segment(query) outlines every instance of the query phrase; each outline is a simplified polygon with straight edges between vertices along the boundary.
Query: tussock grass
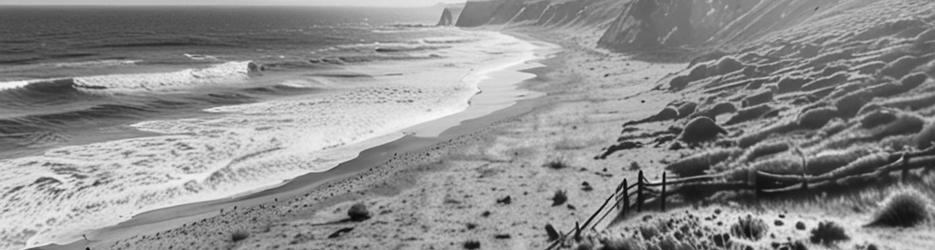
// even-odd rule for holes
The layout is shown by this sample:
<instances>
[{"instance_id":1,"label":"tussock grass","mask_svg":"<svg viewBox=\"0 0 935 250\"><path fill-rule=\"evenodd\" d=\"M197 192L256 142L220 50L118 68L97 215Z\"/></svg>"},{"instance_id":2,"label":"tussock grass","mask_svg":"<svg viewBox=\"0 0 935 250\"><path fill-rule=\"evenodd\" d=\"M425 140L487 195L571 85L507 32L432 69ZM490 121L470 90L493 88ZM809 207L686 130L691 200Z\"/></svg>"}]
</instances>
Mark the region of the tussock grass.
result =
<instances>
[{"instance_id":1,"label":"tussock grass","mask_svg":"<svg viewBox=\"0 0 935 250\"><path fill-rule=\"evenodd\" d=\"M249 237L249 232L248 232L244 230L240 229L232 232L230 237L232 242L237 242L245 239Z\"/></svg>"},{"instance_id":2,"label":"tussock grass","mask_svg":"<svg viewBox=\"0 0 935 250\"><path fill-rule=\"evenodd\" d=\"M714 119L719 115L724 114L733 113L737 111L736 107L733 103L727 102L722 102L714 105L704 110L697 113L697 116L705 116Z\"/></svg>"},{"instance_id":3,"label":"tussock grass","mask_svg":"<svg viewBox=\"0 0 935 250\"><path fill-rule=\"evenodd\" d=\"M893 122L897 117L897 113L892 110L885 109L880 109L869 111L860 117L860 121L861 127L867 129L872 128ZM869 108L874 106L873 105L869 105L860 111L863 112Z\"/></svg>"},{"instance_id":4,"label":"tussock grass","mask_svg":"<svg viewBox=\"0 0 935 250\"><path fill-rule=\"evenodd\" d=\"M368 210L365 204L361 203L357 203L353 205L352 205L348 211L348 215L352 221L363 221L368 219L371 217L371 213Z\"/></svg>"},{"instance_id":5,"label":"tussock grass","mask_svg":"<svg viewBox=\"0 0 935 250\"><path fill-rule=\"evenodd\" d=\"M915 143L915 146L921 149L930 147L935 141L935 122L929 121L927 125L916 135L914 139Z\"/></svg>"},{"instance_id":6,"label":"tussock grass","mask_svg":"<svg viewBox=\"0 0 935 250\"><path fill-rule=\"evenodd\" d=\"M728 132L719 126L710 118L702 116L693 119L686 125L679 137L680 140L689 143L695 143L713 140L717 138L719 134L725 134Z\"/></svg>"},{"instance_id":7,"label":"tussock grass","mask_svg":"<svg viewBox=\"0 0 935 250\"><path fill-rule=\"evenodd\" d=\"M820 222L818 226L810 231L810 240L813 244L817 244L832 245L838 242L843 241L849 240L849 237L846 233L843 227L831 221L826 221L824 222Z\"/></svg>"},{"instance_id":8,"label":"tussock grass","mask_svg":"<svg viewBox=\"0 0 935 250\"><path fill-rule=\"evenodd\" d=\"M676 117L681 118L686 117L692 114L697 110L698 104L694 102L686 102L679 104L677 107L678 112L678 116Z\"/></svg>"},{"instance_id":9,"label":"tussock grass","mask_svg":"<svg viewBox=\"0 0 935 250\"><path fill-rule=\"evenodd\" d=\"M884 125L878 126L871 130L872 138L877 139L881 139L887 136L909 134L914 134L922 130L925 125L925 120L915 114L905 113L898 113L896 119Z\"/></svg>"},{"instance_id":10,"label":"tussock grass","mask_svg":"<svg viewBox=\"0 0 935 250\"><path fill-rule=\"evenodd\" d=\"M884 101L879 102L880 105L893 108L915 110L926 108L935 105L935 93L924 93L926 94L912 95L913 96L899 97L891 98Z\"/></svg>"},{"instance_id":11,"label":"tussock grass","mask_svg":"<svg viewBox=\"0 0 935 250\"><path fill-rule=\"evenodd\" d=\"M921 224L929 218L928 203L928 199L915 189L904 189L890 195L886 200L883 207L877 212L873 220L868 226L906 227L911 227Z\"/></svg>"},{"instance_id":12,"label":"tussock grass","mask_svg":"<svg viewBox=\"0 0 935 250\"><path fill-rule=\"evenodd\" d=\"M804 78L790 77L784 77L777 84L779 93L783 93L797 91L806 83L810 80Z\"/></svg>"},{"instance_id":13,"label":"tussock grass","mask_svg":"<svg viewBox=\"0 0 935 250\"><path fill-rule=\"evenodd\" d=\"M699 64L692 68L692 69L688 75L689 79L693 81L695 80L699 80L707 77L708 75L708 65L706 64Z\"/></svg>"},{"instance_id":14,"label":"tussock grass","mask_svg":"<svg viewBox=\"0 0 935 250\"><path fill-rule=\"evenodd\" d=\"M781 134L789 132L794 130L798 128L797 121L788 119L787 120L779 121L775 123L764 128L762 128L757 131L752 131L743 136L738 139L738 145L742 148L746 148L756 144L776 134Z\"/></svg>"},{"instance_id":15,"label":"tussock grass","mask_svg":"<svg viewBox=\"0 0 935 250\"><path fill-rule=\"evenodd\" d=\"M556 191L551 199L553 201L552 206L558 206L564 204L568 199L566 191L562 190L556 190Z\"/></svg>"},{"instance_id":16,"label":"tussock grass","mask_svg":"<svg viewBox=\"0 0 935 250\"><path fill-rule=\"evenodd\" d=\"M717 149L693 155L682 159L667 166L665 169L681 177L693 176L703 174L713 166L740 154L742 151L736 148L731 148L729 149Z\"/></svg>"},{"instance_id":17,"label":"tussock grass","mask_svg":"<svg viewBox=\"0 0 935 250\"><path fill-rule=\"evenodd\" d=\"M716 74L721 75L727 74L741 69L745 66L743 64L733 57L728 56L720 59L717 63L715 67L716 70Z\"/></svg>"},{"instance_id":18,"label":"tussock grass","mask_svg":"<svg viewBox=\"0 0 935 250\"><path fill-rule=\"evenodd\" d=\"M600 249L611 250L640 250L644 249L640 243L640 242L632 238L613 236L609 237L605 237L600 239L600 241L603 246L604 247Z\"/></svg>"},{"instance_id":19,"label":"tussock grass","mask_svg":"<svg viewBox=\"0 0 935 250\"><path fill-rule=\"evenodd\" d=\"M542 166L557 170L564 169L570 167L570 165L565 161L564 157L558 157L550 160Z\"/></svg>"},{"instance_id":20,"label":"tussock grass","mask_svg":"<svg viewBox=\"0 0 935 250\"><path fill-rule=\"evenodd\" d=\"M809 83L804 84L801 88L802 91L809 91L841 84L847 81L849 77L849 74L845 72L840 72L833 75L819 78Z\"/></svg>"},{"instance_id":21,"label":"tussock grass","mask_svg":"<svg viewBox=\"0 0 935 250\"><path fill-rule=\"evenodd\" d=\"M670 80L669 85L669 89L675 91L681 90L688 86L688 84L692 81L690 77L686 75L681 75L674 77Z\"/></svg>"},{"instance_id":22,"label":"tussock grass","mask_svg":"<svg viewBox=\"0 0 935 250\"><path fill-rule=\"evenodd\" d=\"M749 107L770 102L773 101L773 91L769 90L764 90L752 95L748 96L741 101L742 107Z\"/></svg>"},{"instance_id":23,"label":"tussock grass","mask_svg":"<svg viewBox=\"0 0 935 250\"><path fill-rule=\"evenodd\" d=\"M729 119L725 124L728 125L738 124L763 117L770 112L775 111L773 107L767 104L758 105L738 110L736 114Z\"/></svg>"},{"instance_id":24,"label":"tussock grass","mask_svg":"<svg viewBox=\"0 0 935 250\"><path fill-rule=\"evenodd\" d=\"M766 156L775 154L787 151L790 147L789 142L785 141L776 141L772 142L764 142L756 144L753 148L748 149L741 158L742 159L747 162L752 162L759 158Z\"/></svg>"},{"instance_id":25,"label":"tussock grass","mask_svg":"<svg viewBox=\"0 0 935 250\"><path fill-rule=\"evenodd\" d=\"M731 234L738 237L756 241L764 237L769 229L769 226L762 220L751 215L747 215L746 217L742 217L738 218L738 221L731 225Z\"/></svg>"},{"instance_id":26,"label":"tussock grass","mask_svg":"<svg viewBox=\"0 0 935 250\"><path fill-rule=\"evenodd\" d=\"M803 128L813 129L817 129L821 128L829 122L833 118L837 117L838 113L837 109L832 107L825 107L821 108L817 108L806 111L801 114L798 118L798 125Z\"/></svg>"}]
</instances>

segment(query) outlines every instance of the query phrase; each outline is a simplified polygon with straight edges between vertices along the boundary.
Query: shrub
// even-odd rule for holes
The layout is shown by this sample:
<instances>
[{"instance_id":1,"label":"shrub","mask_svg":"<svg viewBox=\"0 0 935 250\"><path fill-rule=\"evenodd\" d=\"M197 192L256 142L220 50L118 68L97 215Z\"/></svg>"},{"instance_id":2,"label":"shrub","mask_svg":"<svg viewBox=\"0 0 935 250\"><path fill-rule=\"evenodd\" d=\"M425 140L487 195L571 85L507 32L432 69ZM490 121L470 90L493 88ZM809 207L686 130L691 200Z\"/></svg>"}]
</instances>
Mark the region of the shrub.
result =
<instances>
[{"instance_id":1,"label":"shrub","mask_svg":"<svg viewBox=\"0 0 935 250\"><path fill-rule=\"evenodd\" d=\"M670 86L670 90L680 90L685 88L691 81L690 76L680 75L671 79L669 84Z\"/></svg>"},{"instance_id":2,"label":"shrub","mask_svg":"<svg viewBox=\"0 0 935 250\"><path fill-rule=\"evenodd\" d=\"M569 167L569 165L565 162L564 158L559 157L548 161L543 165L546 167L558 170L559 169L563 169Z\"/></svg>"},{"instance_id":3,"label":"shrub","mask_svg":"<svg viewBox=\"0 0 935 250\"><path fill-rule=\"evenodd\" d=\"M695 143L717 139L719 134L727 134L727 131L719 126L710 118L702 116L693 119L686 125L679 137L680 140L689 143Z\"/></svg>"},{"instance_id":4,"label":"shrub","mask_svg":"<svg viewBox=\"0 0 935 250\"><path fill-rule=\"evenodd\" d=\"M747 97L741 101L743 107L750 107L769 102L773 101L773 91L769 90L765 90Z\"/></svg>"},{"instance_id":5,"label":"shrub","mask_svg":"<svg viewBox=\"0 0 935 250\"><path fill-rule=\"evenodd\" d=\"M371 216L370 212L367 209L366 205L362 203L355 203L348 211L348 215L352 221L363 221L369 219Z\"/></svg>"},{"instance_id":6,"label":"shrub","mask_svg":"<svg viewBox=\"0 0 935 250\"><path fill-rule=\"evenodd\" d=\"M557 190L554 194L552 198L553 203L552 206L558 206L564 204L567 200L567 195L565 191L563 190Z\"/></svg>"},{"instance_id":7,"label":"shrub","mask_svg":"<svg viewBox=\"0 0 935 250\"><path fill-rule=\"evenodd\" d=\"M831 221L826 221L819 223L818 227L811 230L810 241L814 244L818 244L831 245L837 242L842 241L848 240L849 236L846 235L845 231L842 227Z\"/></svg>"},{"instance_id":8,"label":"shrub","mask_svg":"<svg viewBox=\"0 0 935 250\"><path fill-rule=\"evenodd\" d=\"M231 233L231 241L236 242L246 239L248 236L249 238L249 233L244 230L237 230Z\"/></svg>"},{"instance_id":9,"label":"shrub","mask_svg":"<svg viewBox=\"0 0 935 250\"><path fill-rule=\"evenodd\" d=\"M762 219L756 218L751 215L747 215L746 217L742 217L738 218L738 221L731 226L731 234L738 237L749 239L755 241L759 240L765 235L768 230L768 226Z\"/></svg>"},{"instance_id":10,"label":"shrub","mask_svg":"<svg viewBox=\"0 0 935 250\"><path fill-rule=\"evenodd\" d=\"M644 249L637 241L631 238L628 238L616 236L612 236L608 237L602 238L601 237L600 242L603 246L602 250L603 249L608 250L637 250Z\"/></svg>"},{"instance_id":11,"label":"shrub","mask_svg":"<svg viewBox=\"0 0 935 250\"><path fill-rule=\"evenodd\" d=\"M737 124L748 121L760 118L775 110L769 104L761 104L755 106L744 108L737 111L735 115L730 118L726 123L726 125L730 125Z\"/></svg>"},{"instance_id":12,"label":"shrub","mask_svg":"<svg viewBox=\"0 0 935 250\"><path fill-rule=\"evenodd\" d=\"M917 225L927 220L929 215L927 210L928 203L925 197L915 190L910 189L895 193L888 197L882 209L876 214L874 219L869 225L876 226L909 227Z\"/></svg>"},{"instance_id":13,"label":"shrub","mask_svg":"<svg viewBox=\"0 0 935 250\"><path fill-rule=\"evenodd\" d=\"M814 129L818 129L822 127L829 121L837 116L837 108L827 108L819 108L813 109L806 111L799 116L798 121L798 125L804 128Z\"/></svg>"},{"instance_id":14,"label":"shrub","mask_svg":"<svg viewBox=\"0 0 935 250\"><path fill-rule=\"evenodd\" d=\"M652 225L640 225L639 228L640 235L646 240L650 240L661 234L660 233L659 230L656 226Z\"/></svg>"},{"instance_id":15,"label":"shrub","mask_svg":"<svg viewBox=\"0 0 935 250\"><path fill-rule=\"evenodd\" d=\"M715 149L683 158L667 166L666 169L675 174L683 177L703 174L714 165L729 159L734 156L740 153L740 149L732 148L730 149Z\"/></svg>"},{"instance_id":16,"label":"shrub","mask_svg":"<svg viewBox=\"0 0 935 250\"><path fill-rule=\"evenodd\" d=\"M479 241L473 240L468 240L463 243L463 247L466 249L479 249L481 244L480 243Z\"/></svg>"},{"instance_id":17,"label":"shrub","mask_svg":"<svg viewBox=\"0 0 935 250\"><path fill-rule=\"evenodd\" d=\"M745 66L737 60L732 57L723 57L717 62L716 66L717 74L722 75L736 71L741 69Z\"/></svg>"}]
</instances>

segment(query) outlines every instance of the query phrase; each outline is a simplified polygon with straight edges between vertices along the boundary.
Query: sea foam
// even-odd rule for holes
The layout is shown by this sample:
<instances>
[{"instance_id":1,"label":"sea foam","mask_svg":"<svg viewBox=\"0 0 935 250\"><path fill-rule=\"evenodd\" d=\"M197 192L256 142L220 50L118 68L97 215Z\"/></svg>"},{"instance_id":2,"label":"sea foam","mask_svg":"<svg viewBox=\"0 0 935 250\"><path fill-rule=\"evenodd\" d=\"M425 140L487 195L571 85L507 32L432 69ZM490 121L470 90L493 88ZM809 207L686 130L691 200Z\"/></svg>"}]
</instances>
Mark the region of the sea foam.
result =
<instances>
[{"instance_id":1,"label":"sea foam","mask_svg":"<svg viewBox=\"0 0 935 250\"><path fill-rule=\"evenodd\" d=\"M212 114L203 117L146 121L133 124L133 128L156 134L151 136L55 148L37 156L0 160L4 172L0 177L0 206L5 215L0 224L0 242L6 247L25 240L27 247L78 239L83 231L115 224L141 212L176 205L226 197L270 187L305 173L325 171L355 157L363 150L402 137L404 130L415 125L457 113L467 108L470 98L479 91L477 84L492 71L530 59L535 46L506 35L480 31L464 33L472 42L438 50L439 58L413 61L390 61L348 66L347 71L367 73L376 77L365 82L341 82L347 79L328 79L342 84L328 84L329 91L287 97L256 103L216 107L204 110ZM203 69L156 74L117 75L86 78L76 81L84 85L102 87L109 91L167 90L249 79L249 62L232 62ZM322 81L311 78L283 81L284 85L303 85Z\"/></svg>"}]
</instances>

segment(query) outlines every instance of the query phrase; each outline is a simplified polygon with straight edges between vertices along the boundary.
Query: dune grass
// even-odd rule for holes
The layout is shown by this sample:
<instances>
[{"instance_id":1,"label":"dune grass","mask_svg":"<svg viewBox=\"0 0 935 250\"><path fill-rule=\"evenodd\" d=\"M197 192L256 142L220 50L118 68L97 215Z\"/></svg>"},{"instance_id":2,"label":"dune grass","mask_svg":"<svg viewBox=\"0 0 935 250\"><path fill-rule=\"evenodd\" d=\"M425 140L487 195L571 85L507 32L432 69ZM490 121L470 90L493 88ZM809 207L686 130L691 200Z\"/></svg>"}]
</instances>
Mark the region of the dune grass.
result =
<instances>
[{"instance_id":1,"label":"dune grass","mask_svg":"<svg viewBox=\"0 0 935 250\"><path fill-rule=\"evenodd\" d=\"M928 199L915 189L904 189L891 194L886 200L883 207L877 212L872 221L868 226L907 227L911 227L921 224L929 218L928 203Z\"/></svg>"}]
</instances>

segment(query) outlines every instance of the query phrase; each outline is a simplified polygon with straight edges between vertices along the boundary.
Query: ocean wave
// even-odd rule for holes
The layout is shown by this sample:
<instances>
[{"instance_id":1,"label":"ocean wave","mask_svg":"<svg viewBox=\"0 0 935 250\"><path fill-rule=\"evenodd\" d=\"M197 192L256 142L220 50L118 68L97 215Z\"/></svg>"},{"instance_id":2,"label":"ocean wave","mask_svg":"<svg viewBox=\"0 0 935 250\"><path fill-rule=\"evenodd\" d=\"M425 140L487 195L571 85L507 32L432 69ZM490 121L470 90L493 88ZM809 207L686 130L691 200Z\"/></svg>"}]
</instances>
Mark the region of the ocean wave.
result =
<instances>
[{"instance_id":1,"label":"ocean wave","mask_svg":"<svg viewBox=\"0 0 935 250\"><path fill-rule=\"evenodd\" d=\"M434 37L424 38L418 41L422 43L431 44L456 44L476 42L480 41L476 38L460 37L453 36L451 37Z\"/></svg>"},{"instance_id":2,"label":"ocean wave","mask_svg":"<svg viewBox=\"0 0 935 250\"><path fill-rule=\"evenodd\" d=\"M214 85L235 82L241 82L248 79L251 72L259 71L259 66L249 61L223 63L200 69L188 69L180 71L165 73L121 74L85 77L75 78L75 86L79 88L92 89L105 89L109 91L167 91L201 87L208 85Z\"/></svg>"},{"instance_id":3,"label":"ocean wave","mask_svg":"<svg viewBox=\"0 0 935 250\"><path fill-rule=\"evenodd\" d=\"M163 73L118 74L57 79L23 80L4 82L0 82L0 92L18 90L17 94L32 95L31 91L44 90L48 87L54 87L56 91L70 92L67 89L76 89L88 91L106 91L110 92L131 91L167 91L187 89L221 84L242 82L248 79L251 73L260 71L261 66L248 61L230 62L199 69L187 69L179 71ZM57 93L53 91L48 93Z\"/></svg>"},{"instance_id":4,"label":"ocean wave","mask_svg":"<svg viewBox=\"0 0 935 250\"><path fill-rule=\"evenodd\" d=\"M217 61L218 59L217 57L209 55L193 54L185 53L183 55L192 60L201 61L206 61L204 60L213 61Z\"/></svg>"},{"instance_id":5,"label":"ocean wave","mask_svg":"<svg viewBox=\"0 0 935 250\"><path fill-rule=\"evenodd\" d=\"M58 68L93 68L108 67L126 65L133 65L142 61L138 60L127 60L110 59L106 60L85 61L75 62L71 62L53 63L49 65Z\"/></svg>"},{"instance_id":6,"label":"ocean wave","mask_svg":"<svg viewBox=\"0 0 935 250\"><path fill-rule=\"evenodd\" d=\"M0 103L5 108L27 108L39 105L48 105L61 104L78 100L91 98L93 97L81 92L74 88L74 79L67 78L63 79L55 79L23 81L0 82Z\"/></svg>"}]
</instances>

